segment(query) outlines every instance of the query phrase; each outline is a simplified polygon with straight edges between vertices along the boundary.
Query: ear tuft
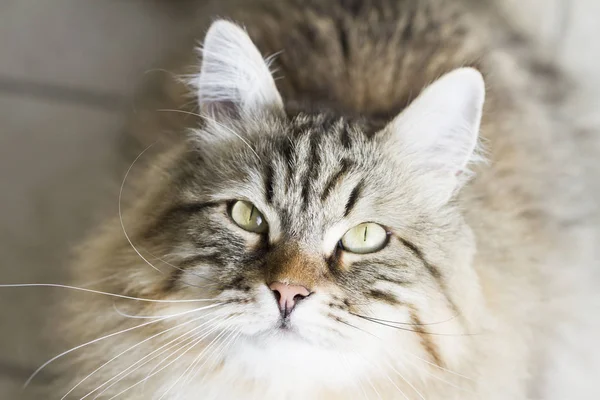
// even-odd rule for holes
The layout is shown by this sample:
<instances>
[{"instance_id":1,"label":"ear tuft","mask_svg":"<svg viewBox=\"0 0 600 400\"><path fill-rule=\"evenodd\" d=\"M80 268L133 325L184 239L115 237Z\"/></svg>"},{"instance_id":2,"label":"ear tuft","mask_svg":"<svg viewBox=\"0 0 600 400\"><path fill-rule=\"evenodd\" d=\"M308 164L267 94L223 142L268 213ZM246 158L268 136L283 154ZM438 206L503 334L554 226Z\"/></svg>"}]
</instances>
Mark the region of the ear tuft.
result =
<instances>
[{"instance_id":1,"label":"ear tuft","mask_svg":"<svg viewBox=\"0 0 600 400\"><path fill-rule=\"evenodd\" d=\"M481 73L472 68L461 68L446 74L426 88L406 109L391 122L386 129L391 132L394 150L404 158L408 158L416 171L433 178L430 183L437 186L446 199L451 196L455 189L459 188L469 175L467 165L477 157L475 153L485 97L485 84Z\"/></svg>"},{"instance_id":2,"label":"ear tuft","mask_svg":"<svg viewBox=\"0 0 600 400\"><path fill-rule=\"evenodd\" d=\"M198 99L202 111L210 115L231 114L241 115L259 111L264 108L283 108L283 103L270 72L268 65L246 32L236 24L223 20L218 20L212 24L206 35L202 49L202 60L201 71L195 82L198 92Z\"/></svg>"}]
</instances>

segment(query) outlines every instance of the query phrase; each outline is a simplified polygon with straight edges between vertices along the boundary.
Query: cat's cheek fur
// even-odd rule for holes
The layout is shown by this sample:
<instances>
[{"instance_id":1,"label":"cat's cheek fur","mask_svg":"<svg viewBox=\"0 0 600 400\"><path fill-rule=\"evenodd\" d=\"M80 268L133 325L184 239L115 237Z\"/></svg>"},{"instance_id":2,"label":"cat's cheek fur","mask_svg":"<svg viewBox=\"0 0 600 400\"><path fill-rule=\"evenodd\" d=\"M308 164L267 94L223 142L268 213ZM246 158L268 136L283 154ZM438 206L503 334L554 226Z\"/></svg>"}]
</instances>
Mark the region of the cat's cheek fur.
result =
<instances>
[{"instance_id":1,"label":"cat's cheek fur","mask_svg":"<svg viewBox=\"0 0 600 400\"><path fill-rule=\"evenodd\" d=\"M146 389L125 392L127 399L243 399L330 400L363 398L449 400L525 400L547 392L547 399L598 399L597 376L598 297L590 266L597 264L597 208L586 208L587 201L597 204L587 170L596 164L580 140L584 135L561 118L561 72L536 57L522 37L495 17L495 8L469 1L266 1L275 14L241 1L239 18L246 21L258 48L243 29L225 21L215 22L205 39L201 73L192 79L197 91L197 105L183 95L164 108L187 117L174 132L191 131L190 140L169 149L173 162L153 161L148 175L140 179L124 219L97 235L72 269L81 282L95 281L106 292L160 300L198 299L224 304L197 314L212 333L161 374L143 381L165 358L148 363L106 391L106 399L141 380ZM115 360L79 386L71 397L82 397L186 330L183 316L118 335L116 340L84 348L79 359L68 358L67 384L59 387L58 397L101 364ZM113 299L100 296L73 305L64 333L73 346L138 323L115 312ZM375 222L389 229L391 242L377 254L337 256L339 238L349 229L363 222ZM251 201L269 222L268 241L239 229L223 210L233 200ZM289 319L297 337L277 328L280 317L276 297L267 286L291 283L314 293L297 305ZM196 304L172 306L124 302L131 314L153 317L191 310ZM482 130L490 161L466 187L470 164L480 160L476 145L483 114ZM284 78L275 83L262 56L283 50L277 62ZM465 64L485 72L488 92L485 114L482 110L485 93L481 74ZM584 389L572 383L574 370L590 385ZM186 370L198 356L202 365L187 379ZM164 337L147 341L151 334L173 327ZM577 239L570 235L588 225L590 230ZM201 122L183 110L200 110ZM236 341L212 340L219 334ZM589 252L576 245L588 241ZM154 102L148 116L166 113L157 113ZM161 120L156 131L166 133Z\"/></svg>"}]
</instances>

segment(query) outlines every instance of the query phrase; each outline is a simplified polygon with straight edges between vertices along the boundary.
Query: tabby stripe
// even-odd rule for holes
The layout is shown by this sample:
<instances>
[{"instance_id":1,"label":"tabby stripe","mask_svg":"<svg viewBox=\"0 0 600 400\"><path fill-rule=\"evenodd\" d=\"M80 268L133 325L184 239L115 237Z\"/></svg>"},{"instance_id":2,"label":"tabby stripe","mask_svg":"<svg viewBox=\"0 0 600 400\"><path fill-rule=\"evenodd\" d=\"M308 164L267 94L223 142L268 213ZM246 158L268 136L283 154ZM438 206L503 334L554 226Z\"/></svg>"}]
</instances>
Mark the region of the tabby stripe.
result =
<instances>
[{"instance_id":1,"label":"tabby stripe","mask_svg":"<svg viewBox=\"0 0 600 400\"><path fill-rule=\"evenodd\" d=\"M435 280L438 286L441 290L456 316L457 315L461 315L458 308L447 293L447 289L442 276L438 268L429 263L424 256L421 250L415 245L407 240L402 238L397 235L394 235L397 239L413 253L422 263L430 274Z\"/></svg>"},{"instance_id":2,"label":"tabby stripe","mask_svg":"<svg viewBox=\"0 0 600 400\"><path fill-rule=\"evenodd\" d=\"M166 265L173 269L164 287L165 291L173 290L178 282L182 280L182 277L185 270L191 267L196 266L201 263L205 262L217 268L224 266L220 256L213 254L205 254L201 255L197 255L186 258L178 263L171 265ZM214 282L213 280L205 277L199 277L205 280Z\"/></svg>"},{"instance_id":3,"label":"tabby stripe","mask_svg":"<svg viewBox=\"0 0 600 400\"><path fill-rule=\"evenodd\" d=\"M348 270L353 269L361 270L366 269L373 267L379 268L391 271L395 271L399 269L399 265L396 263L390 263L383 261L379 260L377 261L355 261L348 265L347 268ZM407 286L412 284L413 282L410 281L397 276L389 276L382 273L379 273L373 276L373 283L376 281L383 281L387 282L392 283L399 286Z\"/></svg>"},{"instance_id":4,"label":"tabby stripe","mask_svg":"<svg viewBox=\"0 0 600 400\"><path fill-rule=\"evenodd\" d=\"M348 60L350 55L350 48L348 34L348 33L343 20L338 22L337 26L339 37L340 48L344 59Z\"/></svg>"},{"instance_id":5,"label":"tabby stripe","mask_svg":"<svg viewBox=\"0 0 600 400\"><path fill-rule=\"evenodd\" d=\"M319 142L318 142L320 135L316 134L315 132L311 132L309 143L309 156L306 162L308 167L303 180L301 197L302 199L302 208L304 211L308 207L309 199L309 193L310 185L314 175L315 175L319 168L320 159L318 151Z\"/></svg>"},{"instance_id":6,"label":"tabby stripe","mask_svg":"<svg viewBox=\"0 0 600 400\"><path fill-rule=\"evenodd\" d=\"M206 202L202 203L184 203L175 205L169 208L159 216L151 227L146 232L143 237L149 239L163 232L165 227L176 222L174 221L177 217L191 215L199 212L211 207L217 207L221 204L214 202Z\"/></svg>"},{"instance_id":7,"label":"tabby stripe","mask_svg":"<svg viewBox=\"0 0 600 400\"><path fill-rule=\"evenodd\" d=\"M413 36L414 32L413 33L414 28L413 25L416 18L417 13L415 8L412 8L408 13L407 11L406 24L402 32L402 40L406 41L410 40Z\"/></svg>"},{"instance_id":8,"label":"tabby stripe","mask_svg":"<svg viewBox=\"0 0 600 400\"><path fill-rule=\"evenodd\" d=\"M168 266L173 269L171 273L164 286L164 290L168 292L175 289L175 285L182 280L183 273L185 272L185 268L198 263L200 259L204 260L208 258L207 256L193 256L189 258L182 261L179 265L173 264L176 267Z\"/></svg>"},{"instance_id":9,"label":"tabby stripe","mask_svg":"<svg viewBox=\"0 0 600 400\"><path fill-rule=\"evenodd\" d=\"M352 141L350 135L349 128L347 124L345 124L341 127L340 132L340 139L342 144L344 148L349 149L352 145Z\"/></svg>"},{"instance_id":10,"label":"tabby stripe","mask_svg":"<svg viewBox=\"0 0 600 400\"><path fill-rule=\"evenodd\" d=\"M181 261L178 266L180 268L186 268L191 267L203 262L208 262L212 265L219 267L223 267L222 262L221 264L220 256L215 254L202 254L198 255L192 256Z\"/></svg>"},{"instance_id":11,"label":"tabby stripe","mask_svg":"<svg viewBox=\"0 0 600 400\"><path fill-rule=\"evenodd\" d=\"M350 161L346 159L341 159L341 166L339 170L331 177L325 186L325 188L321 196L321 201L325 201L331 193L335 186L337 186L345 175L346 175L351 165Z\"/></svg>"},{"instance_id":12,"label":"tabby stripe","mask_svg":"<svg viewBox=\"0 0 600 400\"><path fill-rule=\"evenodd\" d=\"M346 204L345 207L344 217L347 217L355 206L362 191L363 183L362 179L352 191Z\"/></svg>"},{"instance_id":13,"label":"tabby stripe","mask_svg":"<svg viewBox=\"0 0 600 400\"><path fill-rule=\"evenodd\" d=\"M437 268L429 263L425 258L419 248L412 243L405 239L398 237L402 244L411 250L414 255L421 260L421 261L425 266L429 272L437 281L441 281L442 277L441 274Z\"/></svg>"},{"instance_id":14,"label":"tabby stripe","mask_svg":"<svg viewBox=\"0 0 600 400\"><path fill-rule=\"evenodd\" d=\"M205 202L201 203L186 203L175 205L168 211L172 214L194 214L203 210L209 207L217 207L219 204L215 202Z\"/></svg>"},{"instance_id":15,"label":"tabby stripe","mask_svg":"<svg viewBox=\"0 0 600 400\"><path fill-rule=\"evenodd\" d=\"M285 138L280 150L281 152L282 159L285 164L287 172L287 183L286 188L291 187L293 182L293 156L294 158L293 150L293 146L289 138Z\"/></svg>"},{"instance_id":16,"label":"tabby stripe","mask_svg":"<svg viewBox=\"0 0 600 400\"><path fill-rule=\"evenodd\" d=\"M272 204L274 193L274 171L273 166L269 163L266 168L265 175L265 179L264 183L265 187L265 193L266 201L268 204Z\"/></svg>"},{"instance_id":17,"label":"tabby stripe","mask_svg":"<svg viewBox=\"0 0 600 400\"><path fill-rule=\"evenodd\" d=\"M369 290L369 295L373 298L380 301L387 303L391 305L396 305L400 303L400 302L395 295L390 292L374 289Z\"/></svg>"},{"instance_id":18,"label":"tabby stripe","mask_svg":"<svg viewBox=\"0 0 600 400\"><path fill-rule=\"evenodd\" d=\"M410 311L410 318L414 332L418 334L423 347L428 353L431 357L434 364L440 367L444 367L438 350L435 344L432 339L432 335L425 331L423 327L424 325L420 319L417 310L413 307L409 307Z\"/></svg>"}]
</instances>

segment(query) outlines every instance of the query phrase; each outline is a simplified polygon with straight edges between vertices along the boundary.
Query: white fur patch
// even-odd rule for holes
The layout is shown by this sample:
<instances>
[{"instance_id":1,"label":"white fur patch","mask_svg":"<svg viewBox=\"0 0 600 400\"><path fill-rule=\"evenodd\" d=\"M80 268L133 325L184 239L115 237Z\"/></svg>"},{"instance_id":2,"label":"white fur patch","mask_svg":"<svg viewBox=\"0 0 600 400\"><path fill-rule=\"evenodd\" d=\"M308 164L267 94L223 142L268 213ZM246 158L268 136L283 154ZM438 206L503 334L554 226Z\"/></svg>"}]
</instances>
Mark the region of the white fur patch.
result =
<instances>
[{"instance_id":1,"label":"white fur patch","mask_svg":"<svg viewBox=\"0 0 600 400\"><path fill-rule=\"evenodd\" d=\"M233 107L238 113L247 114L265 107L283 108L282 99L278 92L267 63L244 30L231 22L220 20L213 23L208 31L201 51L203 57L201 71L197 78L193 82L197 88L199 103L202 111L210 115L216 115L223 111L228 112Z\"/></svg>"},{"instance_id":2,"label":"white fur patch","mask_svg":"<svg viewBox=\"0 0 600 400\"><path fill-rule=\"evenodd\" d=\"M429 177L431 185L435 187L444 202L463 181L470 175L466 165L473 159L480 127L485 96L485 86L482 75L473 68L461 68L448 73L426 88L413 102L410 106L393 120L387 128L393 133L393 140L397 142L394 148L404 159L408 159L416 170Z\"/></svg>"}]
</instances>

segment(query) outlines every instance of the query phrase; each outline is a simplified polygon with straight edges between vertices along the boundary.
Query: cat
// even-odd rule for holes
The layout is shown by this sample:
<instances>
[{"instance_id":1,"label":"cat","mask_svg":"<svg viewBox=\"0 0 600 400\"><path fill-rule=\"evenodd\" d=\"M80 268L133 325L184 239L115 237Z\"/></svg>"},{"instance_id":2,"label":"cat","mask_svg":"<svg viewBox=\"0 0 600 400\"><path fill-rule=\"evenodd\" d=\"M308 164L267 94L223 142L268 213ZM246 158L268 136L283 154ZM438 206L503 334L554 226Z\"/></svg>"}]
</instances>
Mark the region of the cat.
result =
<instances>
[{"instance_id":1,"label":"cat","mask_svg":"<svg viewBox=\"0 0 600 400\"><path fill-rule=\"evenodd\" d=\"M536 57L532 43L501 19L491 2L460 0L269 1L235 3L225 19L214 20L203 38L199 56L191 45L177 62L194 68L183 80L159 91L165 98L149 104L150 124L133 134L150 144L161 130L165 150L158 154L146 147L131 167L121 189L131 194L120 218L109 222L83 245L72 267L74 277L103 281L93 288L122 298L89 294L86 302L65 300L68 323L62 334L74 345L95 341L71 353L56 392L69 398L186 399L538 399L600 399L598 337L600 333L599 252L596 133L581 134L562 110L571 93L561 69Z\"/></svg>"}]
</instances>

